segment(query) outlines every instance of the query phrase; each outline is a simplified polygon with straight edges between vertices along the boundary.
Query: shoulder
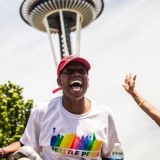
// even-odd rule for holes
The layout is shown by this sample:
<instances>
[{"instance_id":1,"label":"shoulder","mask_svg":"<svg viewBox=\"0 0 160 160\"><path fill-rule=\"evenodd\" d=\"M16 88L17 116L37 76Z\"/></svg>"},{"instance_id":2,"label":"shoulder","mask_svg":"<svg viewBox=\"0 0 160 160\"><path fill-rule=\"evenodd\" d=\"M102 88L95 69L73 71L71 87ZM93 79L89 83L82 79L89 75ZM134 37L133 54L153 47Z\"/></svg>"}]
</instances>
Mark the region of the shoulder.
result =
<instances>
[{"instance_id":1,"label":"shoulder","mask_svg":"<svg viewBox=\"0 0 160 160\"><path fill-rule=\"evenodd\" d=\"M114 114L113 113L112 109L110 107L99 102L94 100L90 100L91 102L91 112L92 116L101 117L99 118L103 121L101 122L105 122L110 126L114 127L116 119Z\"/></svg>"},{"instance_id":2,"label":"shoulder","mask_svg":"<svg viewBox=\"0 0 160 160\"><path fill-rule=\"evenodd\" d=\"M58 107L59 104L60 106L61 100L61 96L60 96L58 97L57 97L47 101L45 101L36 105L35 106L32 110L32 112L39 114L43 114L51 110L55 110L53 109Z\"/></svg>"},{"instance_id":3,"label":"shoulder","mask_svg":"<svg viewBox=\"0 0 160 160\"><path fill-rule=\"evenodd\" d=\"M97 101L91 99L91 101L90 99L91 103L92 109L97 110L99 112L107 114L105 113L110 114L112 115L113 113L110 107L106 105L104 105L104 104Z\"/></svg>"}]
</instances>

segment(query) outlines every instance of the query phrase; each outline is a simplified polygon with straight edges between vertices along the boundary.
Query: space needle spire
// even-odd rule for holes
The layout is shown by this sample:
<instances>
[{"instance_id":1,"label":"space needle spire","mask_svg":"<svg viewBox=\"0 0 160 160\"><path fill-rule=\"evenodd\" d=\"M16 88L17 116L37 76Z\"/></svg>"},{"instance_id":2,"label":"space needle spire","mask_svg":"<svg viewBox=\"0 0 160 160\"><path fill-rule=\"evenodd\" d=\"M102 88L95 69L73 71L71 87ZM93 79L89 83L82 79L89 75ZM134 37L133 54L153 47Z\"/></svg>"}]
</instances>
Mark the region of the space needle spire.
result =
<instances>
[{"instance_id":1,"label":"space needle spire","mask_svg":"<svg viewBox=\"0 0 160 160\"><path fill-rule=\"evenodd\" d=\"M99 17L102 12L104 7L104 3L103 0L24 0L21 5L20 10L20 14L22 19L29 25L41 31L49 33L48 34L50 43L53 55L54 60L57 67L57 60L53 44L51 35L52 33L60 35L59 36L60 55L62 59L65 55L69 55L74 53L79 54L80 50L80 35L81 29L85 27ZM76 36L76 43L75 50L77 51L72 52L71 39L71 35L70 37L71 32L75 32Z\"/></svg>"}]
</instances>

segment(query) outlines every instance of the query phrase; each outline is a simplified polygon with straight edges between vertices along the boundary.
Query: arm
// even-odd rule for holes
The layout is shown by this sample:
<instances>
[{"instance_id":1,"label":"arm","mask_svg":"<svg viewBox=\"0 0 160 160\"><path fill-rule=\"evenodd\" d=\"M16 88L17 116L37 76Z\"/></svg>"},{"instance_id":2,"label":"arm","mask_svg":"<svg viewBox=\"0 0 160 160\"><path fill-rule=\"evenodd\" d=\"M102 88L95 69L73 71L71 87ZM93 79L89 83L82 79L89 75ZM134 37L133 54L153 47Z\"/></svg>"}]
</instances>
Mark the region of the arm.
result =
<instances>
[{"instance_id":1,"label":"arm","mask_svg":"<svg viewBox=\"0 0 160 160\"><path fill-rule=\"evenodd\" d=\"M16 142L15 142L7 146L2 149L0 149L0 157L3 157L1 156L6 157L7 157L11 154L18 150L19 147L20 149L21 145L19 141L18 141ZM4 155L3 153L4 151Z\"/></svg>"},{"instance_id":2,"label":"arm","mask_svg":"<svg viewBox=\"0 0 160 160\"><path fill-rule=\"evenodd\" d=\"M160 127L160 111L159 111L151 104L142 97L135 88L136 76L131 77L133 76L130 74L128 75L126 75L125 82L125 84L123 86L127 92L128 93L130 94L135 101L146 114L149 115Z\"/></svg>"}]
</instances>

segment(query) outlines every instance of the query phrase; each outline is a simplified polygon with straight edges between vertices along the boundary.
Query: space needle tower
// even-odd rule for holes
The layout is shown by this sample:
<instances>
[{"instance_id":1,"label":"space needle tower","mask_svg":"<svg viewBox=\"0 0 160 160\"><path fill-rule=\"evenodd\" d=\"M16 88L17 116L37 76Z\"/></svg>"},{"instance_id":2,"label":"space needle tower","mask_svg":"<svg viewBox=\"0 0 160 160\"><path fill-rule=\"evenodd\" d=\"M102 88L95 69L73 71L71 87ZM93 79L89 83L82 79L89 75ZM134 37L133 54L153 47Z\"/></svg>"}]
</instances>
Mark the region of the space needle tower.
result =
<instances>
[{"instance_id":1,"label":"space needle tower","mask_svg":"<svg viewBox=\"0 0 160 160\"><path fill-rule=\"evenodd\" d=\"M65 55L76 54L78 55L80 51L80 37L81 29L85 27L95 20L100 16L102 12L104 7L104 3L103 0L24 0L21 5L20 10L20 15L24 22L33 27L48 34L52 52L55 64L57 67L57 60L54 47L54 44L52 40L52 34L58 34L59 40L60 53L60 57L63 58ZM71 41L71 32L74 32L76 38L75 39L75 49L74 53L72 50Z\"/></svg>"}]
</instances>

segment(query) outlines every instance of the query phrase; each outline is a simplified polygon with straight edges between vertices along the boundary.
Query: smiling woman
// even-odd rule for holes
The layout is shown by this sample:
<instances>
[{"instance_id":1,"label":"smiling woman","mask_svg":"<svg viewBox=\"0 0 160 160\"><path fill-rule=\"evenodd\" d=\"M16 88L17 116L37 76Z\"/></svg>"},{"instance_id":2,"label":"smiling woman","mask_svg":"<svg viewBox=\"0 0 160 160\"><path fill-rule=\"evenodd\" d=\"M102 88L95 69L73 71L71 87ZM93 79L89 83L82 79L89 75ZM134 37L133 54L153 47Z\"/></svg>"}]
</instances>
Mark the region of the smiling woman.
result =
<instances>
[{"instance_id":1,"label":"smiling woman","mask_svg":"<svg viewBox=\"0 0 160 160\"><path fill-rule=\"evenodd\" d=\"M33 148L38 154L41 152L41 156L43 160L55 159L58 160L64 159L67 160L78 160L76 159L89 160L93 159L96 160L103 160L101 159L109 160L110 158L111 151L115 143L119 142L119 140L115 124L111 110L106 106L95 101L87 98L85 94L88 88L89 79L88 77L88 73L91 67L88 61L81 57L74 55L69 55L71 56L64 57L59 64L57 71L57 81L60 88L62 89L63 95L55 98L49 101L39 105L32 110L26 129L19 142L14 143L2 149L6 155L8 155L16 151L21 146L29 146ZM3 154L0 152L1 156Z\"/></svg>"},{"instance_id":2,"label":"smiling woman","mask_svg":"<svg viewBox=\"0 0 160 160\"><path fill-rule=\"evenodd\" d=\"M104 0L105 7L99 18L86 28L82 29L80 55L85 56L92 64L92 68L89 72L89 88L86 95L106 104L111 105L112 109L116 116L119 132L125 153L125 160L138 160L143 159L148 160L157 159L157 153L159 153L160 136L160 130L158 126L129 96L121 87L126 73L132 72L138 74L138 81L136 87L148 102L152 102L160 112L160 101L159 97L160 85L160 62L159 64L160 56L160 0ZM0 13L0 45L0 82L4 83L10 80L24 87L24 99L34 99L35 104L39 103L49 98L61 95L61 91L53 95L51 91L56 87L56 70L46 34L38 31L26 25L21 19L19 13L19 7L23 0L12 1L0 0L0 4L1 8ZM54 46L58 48L57 42ZM57 52L59 58L59 52Z\"/></svg>"},{"instance_id":3,"label":"smiling woman","mask_svg":"<svg viewBox=\"0 0 160 160\"><path fill-rule=\"evenodd\" d=\"M62 86L61 87L61 82L60 80L61 76L66 76L64 75L69 76L73 75L76 76L88 76L88 71L89 71L91 67L89 63L89 62L84 59L74 55L69 55L71 56L67 56L63 58L60 62L58 66L57 72L57 76L58 76L57 80L59 87L58 89L53 90L53 93L55 93L55 92L60 90ZM77 80L79 84L80 87L80 84L82 89L82 81L78 80ZM78 68L74 68L74 66L75 62L77 66L79 63L79 67ZM76 85L72 82L73 83L69 85L73 87L74 84L74 86ZM67 68L64 67L68 66L67 67ZM72 64L74 65L71 65Z\"/></svg>"},{"instance_id":4,"label":"smiling woman","mask_svg":"<svg viewBox=\"0 0 160 160\"><path fill-rule=\"evenodd\" d=\"M63 93L66 97L71 96L77 99L81 99L83 97L87 90L88 84L88 72L86 67L80 62L73 61L66 65L65 67L60 74L57 81L60 88L61 87L63 91Z\"/></svg>"}]
</instances>

